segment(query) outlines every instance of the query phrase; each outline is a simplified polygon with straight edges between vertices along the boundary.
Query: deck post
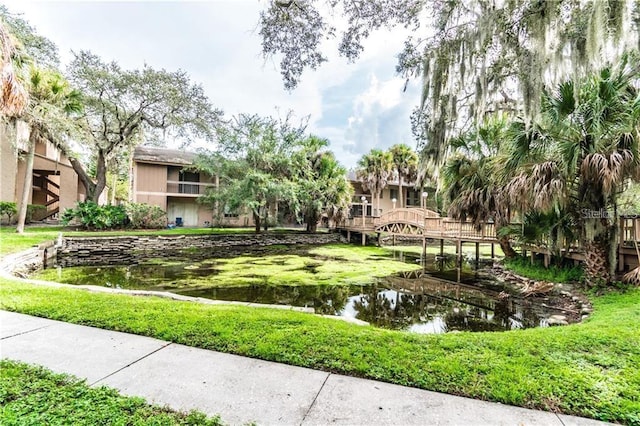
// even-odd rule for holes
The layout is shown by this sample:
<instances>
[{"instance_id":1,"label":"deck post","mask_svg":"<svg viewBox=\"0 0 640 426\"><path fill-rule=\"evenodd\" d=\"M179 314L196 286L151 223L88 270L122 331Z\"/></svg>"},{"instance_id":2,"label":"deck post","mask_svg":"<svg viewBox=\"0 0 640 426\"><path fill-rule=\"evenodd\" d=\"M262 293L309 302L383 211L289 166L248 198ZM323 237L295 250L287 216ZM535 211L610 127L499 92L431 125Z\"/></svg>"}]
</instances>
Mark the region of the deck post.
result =
<instances>
[{"instance_id":1,"label":"deck post","mask_svg":"<svg viewBox=\"0 0 640 426\"><path fill-rule=\"evenodd\" d=\"M624 245L625 231L625 219L620 217L619 228L619 233L618 256L618 263L617 268L619 272L625 271L624 270L625 257L622 251ZM635 232L633 235L635 236Z\"/></svg>"},{"instance_id":2,"label":"deck post","mask_svg":"<svg viewBox=\"0 0 640 426\"><path fill-rule=\"evenodd\" d=\"M458 268L461 268L462 264L462 239L458 239L456 243L456 247L457 263Z\"/></svg>"},{"instance_id":3,"label":"deck post","mask_svg":"<svg viewBox=\"0 0 640 426\"><path fill-rule=\"evenodd\" d=\"M440 256L443 257L444 257L444 239L440 239Z\"/></svg>"},{"instance_id":4,"label":"deck post","mask_svg":"<svg viewBox=\"0 0 640 426\"><path fill-rule=\"evenodd\" d=\"M495 253L494 244L492 241L491 246L491 258L494 259L495 257Z\"/></svg>"},{"instance_id":5,"label":"deck post","mask_svg":"<svg viewBox=\"0 0 640 426\"><path fill-rule=\"evenodd\" d=\"M550 256L548 252L545 252L544 255L544 264L545 268L548 268L550 263Z\"/></svg>"},{"instance_id":6,"label":"deck post","mask_svg":"<svg viewBox=\"0 0 640 426\"><path fill-rule=\"evenodd\" d=\"M393 234L392 239L392 245L395 246L396 246L396 236L397 235Z\"/></svg>"},{"instance_id":7,"label":"deck post","mask_svg":"<svg viewBox=\"0 0 640 426\"><path fill-rule=\"evenodd\" d=\"M347 230L347 239L350 244L351 241L351 231L349 230Z\"/></svg>"},{"instance_id":8,"label":"deck post","mask_svg":"<svg viewBox=\"0 0 640 426\"><path fill-rule=\"evenodd\" d=\"M426 267L426 246L427 246L426 242L426 238L427 237L423 236L422 245L422 259Z\"/></svg>"},{"instance_id":9,"label":"deck post","mask_svg":"<svg viewBox=\"0 0 640 426\"><path fill-rule=\"evenodd\" d=\"M380 239L381 233L378 232L377 235L377 246L380 247L381 247L381 243Z\"/></svg>"},{"instance_id":10,"label":"deck post","mask_svg":"<svg viewBox=\"0 0 640 426\"><path fill-rule=\"evenodd\" d=\"M532 249L530 252L530 261L531 265L533 265L535 260L535 253Z\"/></svg>"},{"instance_id":11,"label":"deck post","mask_svg":"<svg viewBox=\"0 0 640 426\"><path fill-rule=\"evenodd\" d=\"M363 230L362 235L362 246L365 246L366 244L366 234Z\"/></svg>"},{"instance_id":12,"label":"deck post","mask_svg":"<svg viewBox=\"0 0 640 426\"><path fill-rule=\"evenodd\" d=\"M475 260L476 266L478 265L479 261L479 252L480 248L479 247L480 243L478 242L476 242L475 245Z\"/></svg>"}]
</instances>

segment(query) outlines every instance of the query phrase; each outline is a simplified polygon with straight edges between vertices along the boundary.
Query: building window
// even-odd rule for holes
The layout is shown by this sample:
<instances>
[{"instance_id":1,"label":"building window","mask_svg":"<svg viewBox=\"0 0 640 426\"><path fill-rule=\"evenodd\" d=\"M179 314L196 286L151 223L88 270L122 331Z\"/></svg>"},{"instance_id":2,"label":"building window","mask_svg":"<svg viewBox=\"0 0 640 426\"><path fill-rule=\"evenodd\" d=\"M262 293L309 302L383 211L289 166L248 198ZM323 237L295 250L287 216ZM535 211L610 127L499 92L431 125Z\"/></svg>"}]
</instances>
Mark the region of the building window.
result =
<instances>
[{"instance_id":1,"label":"building window","mask_svg":"<svg viewBox=\"0 0 640 426\"><path fill-rule=\"evenodd\" d=\"M390 197L393 201L393 199L399 200L398 193L399 195L398 189L396 189L390 188Z\"/></svg>"},{"instance_id":2,"label":"building window","mask_svg":"<svg viewBox=\"0 0 640 426\"><path fill-rule=\"evenodd\" d=\"M200 182L200 177L199 173L187 172L184 171L179 173L179 182ZM184 184L180 183L179 186L179 193L186 194L199 194L199 185L191 184Z\"/></svg>"},{"instance_id":3,"label":"building window","mask_svg":"<svg viewBox=\"0 0 640 426\"><path fill-rule=\"evenodd\" d=\"M406 205L409 206L420 207L421 205L421 193L422 192L411 189L407 189L406 192Z\"/></svg>"},{"instance_id":4,"label":"building window","mask_svg":"<svg viewBox=\"0 0 640 426\"><path fill-rule=\"evenodd\" d=\"M237 211L230 209L228 205L225 205L223 211L224 209L224 217L227 218L235 218L239 217L239 214L237 212Z\"/></svg>"}]
</instances>

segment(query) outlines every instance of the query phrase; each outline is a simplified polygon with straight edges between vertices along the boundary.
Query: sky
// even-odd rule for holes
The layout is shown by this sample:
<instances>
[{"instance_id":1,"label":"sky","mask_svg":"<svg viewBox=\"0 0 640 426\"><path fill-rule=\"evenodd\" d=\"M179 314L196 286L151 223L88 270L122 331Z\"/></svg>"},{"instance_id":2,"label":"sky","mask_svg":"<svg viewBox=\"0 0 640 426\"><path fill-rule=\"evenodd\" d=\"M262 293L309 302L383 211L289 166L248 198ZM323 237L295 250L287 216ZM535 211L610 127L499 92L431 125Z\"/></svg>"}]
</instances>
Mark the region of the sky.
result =
<instances>
[{"instance_id":1,"label":"sky","mask_svg":"<svg viewBox=\"0 0 640 426\"><path fill-rule=\"evenodd\" d=\"M361 156L373 148L385 149L396 143L405 143L415 148L410 128L410 113L419 101L419 81L412 81L403 93L405 80L395 75L396 55L400 52L407 34L404 29L375 32L366 43L363 55L353 64L337 54L338 40L327 42L322 49L329 59L318 71L306 71L298 87L290 92L284 89L278 67L279 58L265 60L261 53L261 40L257 28L260 10L266 6L266 0L240 0L185 2L146 1L142 2L49 1L3 0L11 13L19 13L42 35L53 41L58 47L63 66L72 58L72 51L89 50L106 60L115 60L124 68L135 69L147 64L155 68L186 71L194 82L201 84L214 106L223 110L228 117L241 113L284 118L291 109L299 120L309 116L308 132L330 140L330 148L345 167L353 168Z\"/></svg>"}]
</instances>

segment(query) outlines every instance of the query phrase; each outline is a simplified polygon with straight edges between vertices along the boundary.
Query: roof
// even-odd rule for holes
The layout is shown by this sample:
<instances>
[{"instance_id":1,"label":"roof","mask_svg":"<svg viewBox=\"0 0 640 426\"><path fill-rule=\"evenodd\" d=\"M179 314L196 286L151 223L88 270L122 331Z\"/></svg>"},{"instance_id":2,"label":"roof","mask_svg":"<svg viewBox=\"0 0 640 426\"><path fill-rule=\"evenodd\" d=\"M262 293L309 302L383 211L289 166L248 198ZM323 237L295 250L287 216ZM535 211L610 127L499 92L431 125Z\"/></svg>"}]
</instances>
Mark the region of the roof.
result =
<instances>
[{"instance_id":1,"label":"roof","mask_svg":"<svg viewBox=\"0 0 640 426\"><path fill-rule=\"evenodd\" d=\"M133 158L135 162L160 164L181 165L192 165L197 155L196 153L182 150L160 148L147 146L137 146L134 151Z\"/></svg>"}]
</instances>

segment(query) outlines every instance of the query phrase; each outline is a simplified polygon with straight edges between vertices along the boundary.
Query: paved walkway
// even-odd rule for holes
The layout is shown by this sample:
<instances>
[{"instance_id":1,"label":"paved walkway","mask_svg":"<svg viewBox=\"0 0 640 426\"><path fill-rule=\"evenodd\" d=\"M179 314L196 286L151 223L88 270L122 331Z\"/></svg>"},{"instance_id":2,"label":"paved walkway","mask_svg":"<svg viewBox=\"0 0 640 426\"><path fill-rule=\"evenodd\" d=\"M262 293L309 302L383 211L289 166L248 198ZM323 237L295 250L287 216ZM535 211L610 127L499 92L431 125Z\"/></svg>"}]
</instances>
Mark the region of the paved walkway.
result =
<instances>
[{"instance_id":1,"label":"paved walkway","mask_svg":"<svg viewBox=\"0 0 640 426\"><path fill-rule=\"evenodd\" d=\"M8 312L0 311L0 357L42 365L56 372L69 373L87 380L90 385L105 385L119 389L124 394L142 396L151 402L181 410L197 409L211 415L219 414L224 422L231 424L252 423L281 425L318 425L333 424L356 425L408 425L412 424L439 425L593 425L601 423L586 419L509 406L351 377L184 346L150 338L76 325Z\"/></svg>"}]
</instances>

